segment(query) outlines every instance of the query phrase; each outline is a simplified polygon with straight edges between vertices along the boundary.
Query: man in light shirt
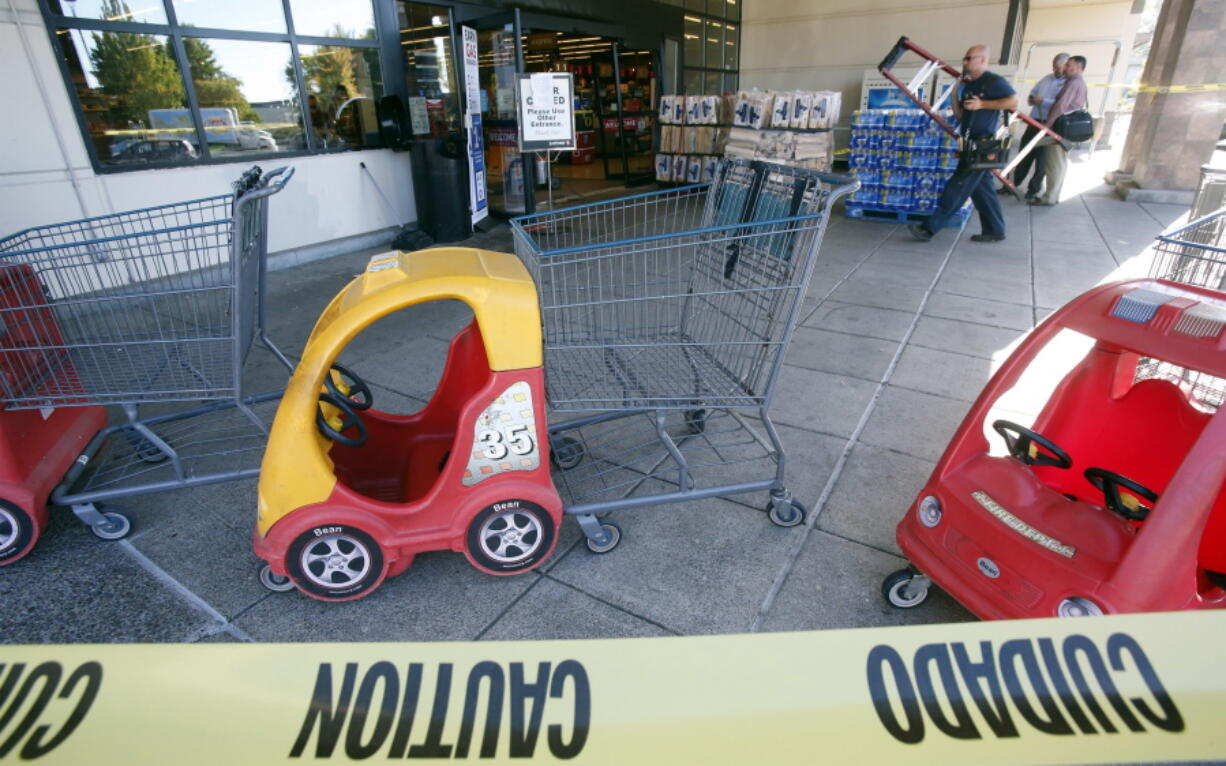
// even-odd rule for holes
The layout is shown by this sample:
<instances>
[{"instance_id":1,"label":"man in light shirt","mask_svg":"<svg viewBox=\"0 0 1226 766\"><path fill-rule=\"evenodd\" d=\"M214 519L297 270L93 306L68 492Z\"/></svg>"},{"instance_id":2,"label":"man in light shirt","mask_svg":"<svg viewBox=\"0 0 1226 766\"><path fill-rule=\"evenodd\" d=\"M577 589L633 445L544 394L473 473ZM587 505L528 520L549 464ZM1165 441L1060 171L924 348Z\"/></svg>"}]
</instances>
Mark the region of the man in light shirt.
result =
<instances>
[{"instance_id":1,"label":"man in light shirt","mask_svg":"<svg viewBox=\"0 0 1226 766\"><path fill-rule=\"evenodd\" d=\"M1088 101L1087 87L1082 74L1088 61L1081 56L1071 56L1066 63L1064 71L1066 81L1055 101L1049 110L1045 124L1049 128L1053 128L1060 116L1078 110L1086 108ZM1068 151L1065 144L1058 143L1048 135L1042 142L1045 146L1044 164L1045 190L1041 196L1030 201L1031 205L1053 206L1059 202L1060 196L1068 161Z\"/></svg>"},{"instance_id":2,"label":"man in light shirt","mask_svg":"<svg viewBox=\"0 0 1226 766\"><path fill-rule=\"evenodd\" d=\"M1069 57L1068 53L1060 53L1052 59L1052 73L1045 76L1034 86L1028 97L1028 103L1032 106L1030 117L1045 124L1050 109L1065 82L1064 67ZM1034 199L1039 195L1042 185L1044 174L1042 158L1047 147L1036 145L1035 149L1022 158L1012 175L1012 180L1015 186L1019 186L1026 181L1027 175L1033 169L1027 188L1026 200ZM1027 124L1020 146L1025 147L1040 130ZM1001 187L1000 193L1008 192L1007 187Z\"/></svg>"}]
</instances>

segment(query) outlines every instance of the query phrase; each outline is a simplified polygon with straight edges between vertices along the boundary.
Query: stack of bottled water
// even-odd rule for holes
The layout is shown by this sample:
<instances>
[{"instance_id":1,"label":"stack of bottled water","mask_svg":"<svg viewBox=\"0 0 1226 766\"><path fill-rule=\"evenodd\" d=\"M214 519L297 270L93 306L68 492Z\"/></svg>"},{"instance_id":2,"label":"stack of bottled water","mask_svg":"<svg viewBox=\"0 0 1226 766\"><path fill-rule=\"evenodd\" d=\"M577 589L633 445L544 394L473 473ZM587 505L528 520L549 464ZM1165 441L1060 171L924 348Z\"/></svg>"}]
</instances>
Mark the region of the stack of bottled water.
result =
<instances>
[{"instance_id":1,"label":"stack of bottled water","mask_svg":"<svg viewBox=\"0 0 1226 766\"><path fill-rule=\"evenodd\" d=\"M855 111L852 120L849 164L851 172L861 181L861 188L848 199L847 207L896 212L930 213L935 209L946 182L958 165L957 143L920 109L874 109ZM951 110L941 114L949 124L957 126Z\"/></svg>"}]
</instances>

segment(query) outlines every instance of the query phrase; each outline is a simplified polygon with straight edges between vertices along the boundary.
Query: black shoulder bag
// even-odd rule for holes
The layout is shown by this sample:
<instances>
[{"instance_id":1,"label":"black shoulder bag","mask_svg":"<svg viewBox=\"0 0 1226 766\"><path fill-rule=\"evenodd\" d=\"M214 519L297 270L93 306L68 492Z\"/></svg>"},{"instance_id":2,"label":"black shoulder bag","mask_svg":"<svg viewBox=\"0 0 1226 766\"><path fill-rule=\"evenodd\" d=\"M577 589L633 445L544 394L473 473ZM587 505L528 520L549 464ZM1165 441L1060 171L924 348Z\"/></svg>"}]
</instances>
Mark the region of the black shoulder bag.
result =
<instances>
[{"instance_id":1,"label":"black shoulder bag","mask_svg":"<svg viewBox=\"0 0 1226 766\"><path fill-rule=\"evenodd\" d=\"M1074 143L1079 143L1092 139L1094 132L1093 116L1085 109L1078 109L1061 115L1054 121L1052 129L1067 141Z\"/></svg>"}]
</instances>

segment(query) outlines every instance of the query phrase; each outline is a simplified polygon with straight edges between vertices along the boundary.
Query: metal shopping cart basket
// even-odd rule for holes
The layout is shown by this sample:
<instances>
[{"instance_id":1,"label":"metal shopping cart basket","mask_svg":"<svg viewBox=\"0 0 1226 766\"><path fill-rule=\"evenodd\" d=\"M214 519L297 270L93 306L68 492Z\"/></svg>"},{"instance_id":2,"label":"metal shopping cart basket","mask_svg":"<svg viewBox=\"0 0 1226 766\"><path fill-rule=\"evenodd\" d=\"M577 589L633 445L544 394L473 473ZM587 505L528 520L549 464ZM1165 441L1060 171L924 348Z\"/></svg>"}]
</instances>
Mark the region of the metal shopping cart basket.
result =
<instances>
[{"instance_id":1,"label":"metal shopping cart basket","mask_svg":"<svg viewBox=\"0 0 1226 766\"><path fill-rule=\"evenodd\" d=\"M1155 251L1149 274L1152 277L1226 292L1226 207L1156 238ZM1138 364L1137 379L1162 378L1187 388L1193 401L1200 407L1214 411L1226 403L1226 381L1199 371L1180 368L1168 363L1143 357ZM1190 329L1210 335L1226 321L1226 317L1205 315L1203 327Z\"/></svg>"},{"instance_id":2,"label":"metal shopping cart basket","mask_svg":"<svg viewBox=\"0 0 1226 766\"><path fill-rule=\"evenodd\" d=\"M546 386L551 415L550 437L558 487L570 513L575 515L593 552L607 552L621 539L618 527L595 516L606 511L768 490L770 520L785 527L803 523L805 510L785 489L785 451L767 412L833 203L859 186L853 178L764 163L722 163L713 182L516 218L512 223L517 253L532 274L538 288L544 332ZM589 413L561 423L560 413Z\"/></svg>"},{"instance_id":3,"label":"metal shopping cart basket","mask_svg":"<svg viewBox=\"0 0 1226 766\"><path fill-rule=\"evenodd\" d=\"M290 371L293 366L266 336L264 307L268 198L286 186L294 171L284 167L263 174L257 166L242 175L231 194L30 229L0 240L0 324L0 436L15 437L5 426L29 410L40 410L48 422L62 408L117 405L123 416L95 433L49 497L53 504L68 506L102 538L121 538L131 526L123 514L102 510L101 502L121 497L255 476L278 392L253 395L244 390L243 368L257 339ZM0 522L0 541L23 521L10 511Z\"/></svg>"},{"instance_id":4,"label":"metal shopping cart basket","mask_svg":"<svg viewBox=\"0 0 1226 766\"><path fill-rule=\"evenodd\" d=\"M1226 207L1191 222L1176 230L1158 237L1149 276L1218 290L1226 291Z\"/></svg>"}]
</instances>

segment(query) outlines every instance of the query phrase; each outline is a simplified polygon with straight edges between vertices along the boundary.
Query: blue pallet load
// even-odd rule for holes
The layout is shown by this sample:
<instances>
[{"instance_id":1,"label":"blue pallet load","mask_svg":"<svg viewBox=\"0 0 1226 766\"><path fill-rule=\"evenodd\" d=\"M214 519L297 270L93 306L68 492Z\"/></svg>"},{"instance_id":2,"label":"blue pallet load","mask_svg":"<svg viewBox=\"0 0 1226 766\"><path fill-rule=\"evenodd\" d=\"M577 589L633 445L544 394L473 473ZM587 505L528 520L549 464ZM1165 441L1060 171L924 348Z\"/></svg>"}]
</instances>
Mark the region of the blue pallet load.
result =
<instances>
[{"instance_id":1,"label":"blue pallet load","mask_svg":"<svg viewBox=\"0 0 1226 766\"><path fill-rule=\"evenodd\" d=\"M852 122L849 165L851 171L860 181L861 187L845 201L845 215L850 218L909 223L922 222L934 211L947 181L957 167L958 144L920 109L871 109L854 112ZM969 200L946 226L959 227L965 224L973 208ZM951 110L941 115L952 124L956 124Z\"/></svg>"}]
</instances>

